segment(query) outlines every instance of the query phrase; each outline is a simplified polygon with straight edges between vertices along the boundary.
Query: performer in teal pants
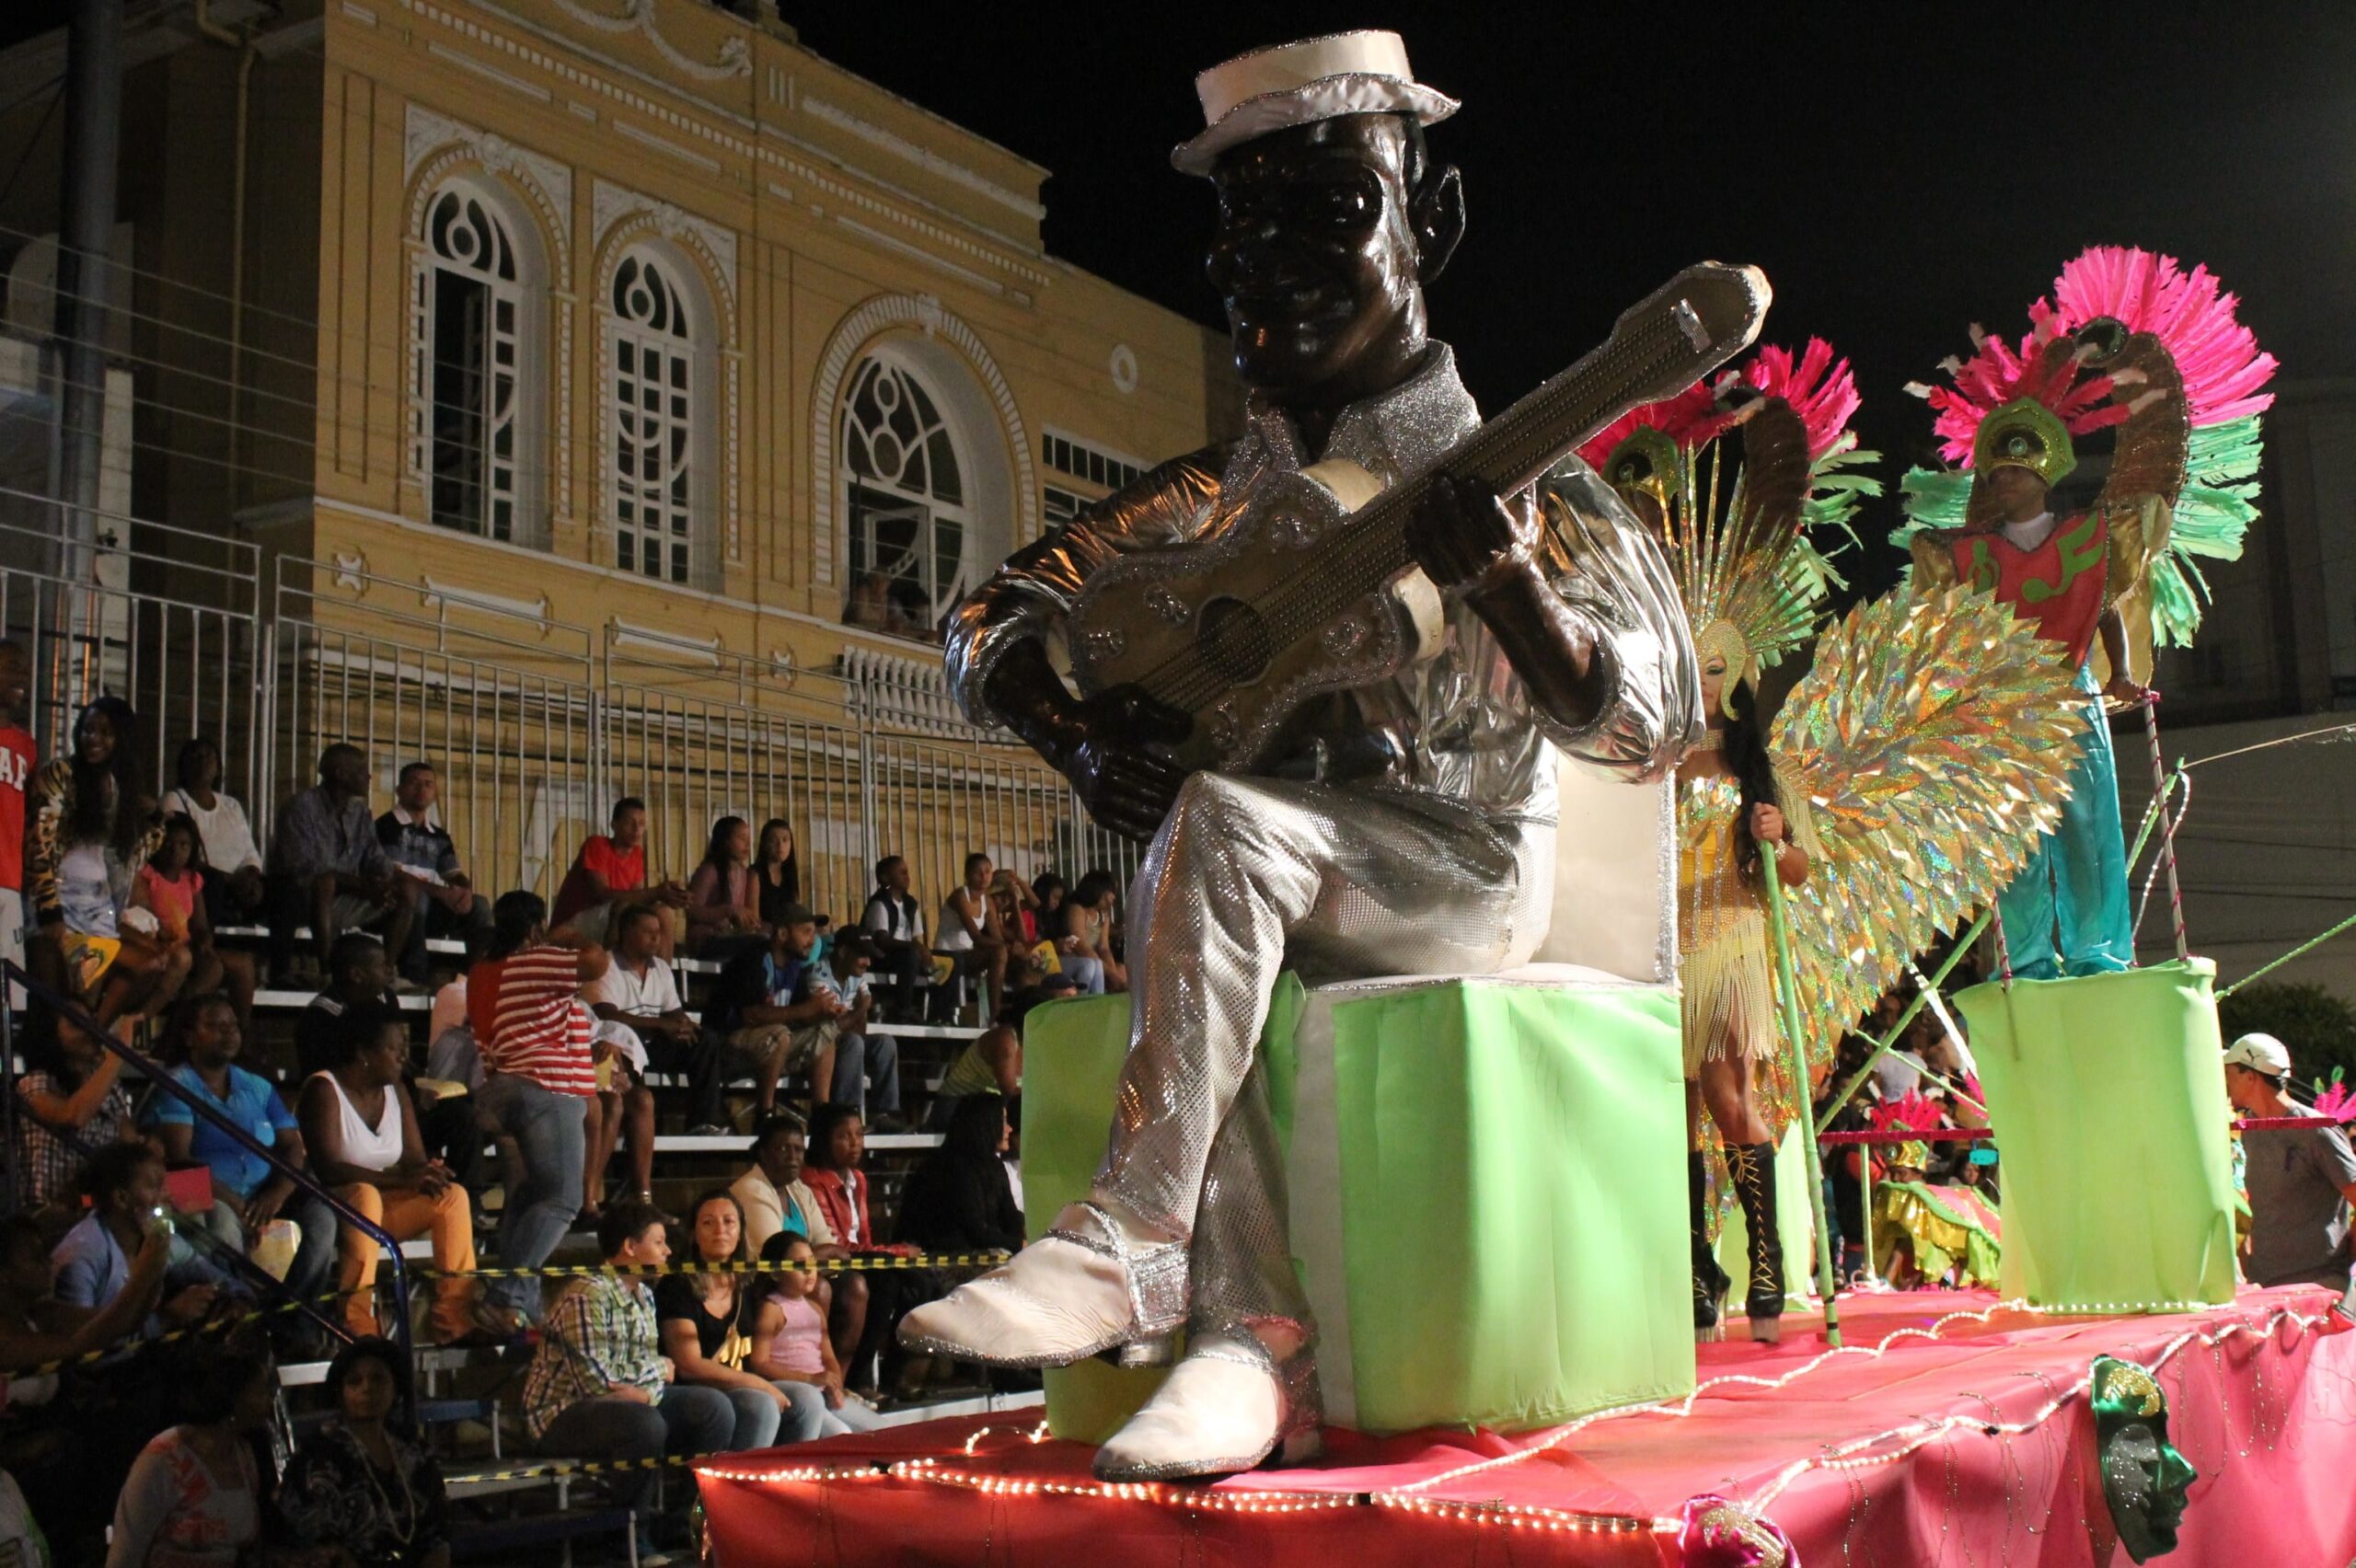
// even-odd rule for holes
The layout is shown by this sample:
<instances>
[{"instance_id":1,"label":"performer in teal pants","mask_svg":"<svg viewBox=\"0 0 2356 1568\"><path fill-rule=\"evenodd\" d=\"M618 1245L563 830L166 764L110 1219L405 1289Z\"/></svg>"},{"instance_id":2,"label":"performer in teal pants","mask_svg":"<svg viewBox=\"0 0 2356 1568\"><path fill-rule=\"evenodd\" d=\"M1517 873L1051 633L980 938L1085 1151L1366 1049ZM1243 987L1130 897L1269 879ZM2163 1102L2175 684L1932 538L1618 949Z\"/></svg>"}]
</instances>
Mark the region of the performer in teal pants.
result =
<instances>
[{"instance_id":1,"label":"performer in teal pants","mask_svg":"<svg viewBox=\"0 0 2356 1568\"><path fill-rule=\"evenodd\" d=\"M2013 607L2055 651L2057 675L2085 698L2084 744L2060 821L1997 904L2014 974L2043 980L2116 972L2133 966L2133 939L2114 755L2106 716L2150 700L2130 666L2149 647L2190 645L2208 594L2198 561L2235 559L2257 510L2260 420L2276 364L2235 317L2236 300L2208 270L2138 248L2096 245L2070 261L2029 314L2032 330L2018 340L1974 329L1975 353L1944 363L1946 384L1910 386L1931 404L1948 470L1912 469L1904 479L1908 522L1892 536L1910 549L1918 587L1966 582ZM2077 461L2073 437L2114 432L2103 488L2084 511L2053 504ZM2099 680L2090 660L2098 636L2108 675Z\"/></svg>"},{"instance_id":2,"label":"performer in teal pants","mask_svg":"<svg viewBox=\"0 0 2356 1568\"><path fill-rule=\"evenodd\" d=\"M2085 699L2083 742L2062 816L1997 904L2014 974L2044 979L2121 971L2133 966L2133 948L2116 770L2104 698L2132 707L2147 696L2129 674L2128 639L2116 600L2139 582L2150 538L2165 536L2166 496L2128 488L2153 468L2142 449L2183 437L2180 407L2163 398L2134 403L2120 428L2110 481L2090 510L2056 516L2050 489L2076 466L2069 429L2044 401L2026 395L1990 410L1976 431L1966 525L1958 530L1924 529L1910 538L1917 582L1939 585L1958 581L1987 592L2032 622L2056 656L2058 679L2072 679ZM2075 347L2066 338L2044 345L2025 368L2050 356L2050 382L2074 369ZM2097 636L2113 674L2098 684L2090 661ZM2137 335L2118 357L2155 355L2152 339ZM2120 375L2116 392L2143 386L2143 377Z\"/></svg>"},{"instance_id":3,"label":"performer in teal pants","mask_svg":"<svg viewBox=\"0 0 2356 1568\"><path fill-rule=\"evenodd\" d=\"M2113 747L2099 687L2090 664L2081 666L2076 685L2085 698L2084 746L2070 774L2071 790L2055 830L2039 839L2026 864L1998 901L2016 977L2038 979L2114 972L2132 967L2133 952L2122 827Z\"/></svg>"}]
</instances>

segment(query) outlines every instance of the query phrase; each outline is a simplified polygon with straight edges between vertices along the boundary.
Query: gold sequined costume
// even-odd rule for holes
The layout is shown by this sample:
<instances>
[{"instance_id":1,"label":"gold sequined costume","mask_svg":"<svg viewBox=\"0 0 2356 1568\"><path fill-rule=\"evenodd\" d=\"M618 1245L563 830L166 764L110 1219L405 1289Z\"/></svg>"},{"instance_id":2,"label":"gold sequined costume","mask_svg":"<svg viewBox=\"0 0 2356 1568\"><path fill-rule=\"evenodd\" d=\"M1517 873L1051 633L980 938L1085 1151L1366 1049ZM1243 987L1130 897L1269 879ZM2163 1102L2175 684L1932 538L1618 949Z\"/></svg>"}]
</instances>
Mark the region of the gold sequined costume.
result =
<instances>
[{"instance_id":1,"label":"gold sequined costume","mask_svg":"<svg viewBox=\"0 0 2356 1568\"><path fill-rule=\"evenodd\" d=\"M1695 1077L1703 1061L1736 1054L1771 1070L1780 1055L1773 975L1761 891L1738 867L1737 825L1741 809L1740 783L1731 776L1686 778L1678 785L1678 924L1686 1077ZM1780 800L1796 843L1814 858L1813 835L1805 829L1806 812Z\"/></svg>"}]
</instances>

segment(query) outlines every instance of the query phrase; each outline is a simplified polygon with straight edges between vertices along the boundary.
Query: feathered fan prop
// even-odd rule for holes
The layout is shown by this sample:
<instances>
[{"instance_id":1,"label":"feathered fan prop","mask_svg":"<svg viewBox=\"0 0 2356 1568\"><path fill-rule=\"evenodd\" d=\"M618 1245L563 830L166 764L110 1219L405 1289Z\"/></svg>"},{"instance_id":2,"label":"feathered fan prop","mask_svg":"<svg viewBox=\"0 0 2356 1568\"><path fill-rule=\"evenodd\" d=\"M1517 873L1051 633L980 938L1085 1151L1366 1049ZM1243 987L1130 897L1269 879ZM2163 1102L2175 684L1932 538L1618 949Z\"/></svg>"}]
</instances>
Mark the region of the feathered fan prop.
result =
<instances>
[{"instance_id":1,"label":"feathered fan prop","mask_svg":"<svg viewBox=\"0 0 2356 1568\"><path fill-rule=\"evenodd\" d=\"M1780 793L1812 854L1809 879L1785 895L1809 1064L1829 1061L1841 1035L1902 972L1907 960L1996 896L2058 815L2080 743L2074 695L2053 676L2035 628L1987 594L1957 586L1917 596L1903 591L1855 607L1818 640L1812 666L1777 712L1768 740ZM1802 1104L1777 1053L1773 1120L1779 1128Z\"/></svg>"}]
</instances>

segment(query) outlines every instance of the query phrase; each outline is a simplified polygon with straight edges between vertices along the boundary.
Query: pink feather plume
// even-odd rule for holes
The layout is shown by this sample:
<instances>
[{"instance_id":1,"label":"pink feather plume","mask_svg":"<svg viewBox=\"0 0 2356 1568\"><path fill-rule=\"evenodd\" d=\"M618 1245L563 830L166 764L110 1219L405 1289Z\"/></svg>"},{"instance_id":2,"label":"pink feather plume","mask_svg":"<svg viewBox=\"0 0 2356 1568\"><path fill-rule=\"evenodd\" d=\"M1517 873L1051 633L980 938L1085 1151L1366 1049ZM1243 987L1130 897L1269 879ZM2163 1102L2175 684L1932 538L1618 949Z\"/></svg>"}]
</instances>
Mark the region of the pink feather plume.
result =
<instances>
[{"instance_id":1,"label":"pink feather plume","mask_svg":"<svg viewBox=\"0 0 2356 1568\"><path fill-rule=\"evenodd\" d=\"M1840 441L1861 403L1849 361L1838 357L1830 344L1819 338L1811 338L1796 362L1790 351L1775 345L1765 346L1739 373L1740 381L1767 396L1784 398L1801 418L1807 432L1811 461L1823 458Z\"/></svg>"},{"instance_id":2,"label":"pink feather plume","mask_svg":"<svg viewBox=\"0 0 2356 1568\"><path fill-rule=\"evenodd\" d=\"M1790 403L1807 426L1811 460L1820 458L1839 443L1861 401L1850 363L1821 339L1812 338L1796 358L1786 349L1770 345L1718 385L1732 380ZM1696 449L1728 430L1735 421L1719 405L1712 386L1698 384L1675 397L1639 408L1618 419L1579 447L1578 456L1600 470L1612 451L1634 431L1647 427L1658 431L1681 448Z\"/></svg>"},{"instance_id":3,"label":"pink feather plume","mask_svg":"<svg viewBox=\"0 0 2356 1568\"><path fill-rule=\"evenodd\" d=\"M2108 399L2113 386L2108 377L2085 374L2066 340L2054 340L2048 330L2034 330L2014 345L1993 333L1981 338L1972 358L1950 364L1952 385L1931 388L1927 397L1936 415L1934 431L1942 438L1941 455L1951 464L1969 467L1979 427L1994 409L2024 398L2035 398L2055 413L2073 434L2082 434L2121 421L2126 410Z\"/></svg>"},{"instance_id":4,"label":"pink feather plume","mask_svg":"<svg viewBox=\"0 0 2356 1568\"><path fill-rule=\"evenodd\" d=\"M1722 432L1732 421L1717 406L1709 386L1698 384L1672 398L1640 407L1616 420L1578 448L1578 456L1600 472L1612 451L1632 433L1645 428L1658 430L1680 447L1697 448Z\"/></svg>"},{"instance_id":5,"label":"pink feather plume","mask_svg":"<svg viewBox=\"0 0 2356 1568\"><path fill-rule=\"evenodd\" d=\"M1874 1130L1886 1134L1898 1132L1924 1133L1938 1129L1946 1118L1942 1108L1917 1090L1910 1090L1905 1094L1875 1107L1869 1118Z\"/></svg>"},{"instance_id":6,"label":"pink feather plume","mask_svg":"<svg viewBox=\"0 0 2356 1568\"><path fill-rule=\"evenodd\" d=\"M2169 351L2183 379L2192 425L2208 426L2262 412L2271 406L2272 395L2261 391L2279 367L2273 357L2259 351L2249 329L2236 319L2238 302L2203 265L2185 271L2176 259L2131 247L2094 246L2065 265L2053 286L2054 323L2065 334L2101 316L2116 317L2131 331L2151 332Z\"/></svg>"}]
</instances>

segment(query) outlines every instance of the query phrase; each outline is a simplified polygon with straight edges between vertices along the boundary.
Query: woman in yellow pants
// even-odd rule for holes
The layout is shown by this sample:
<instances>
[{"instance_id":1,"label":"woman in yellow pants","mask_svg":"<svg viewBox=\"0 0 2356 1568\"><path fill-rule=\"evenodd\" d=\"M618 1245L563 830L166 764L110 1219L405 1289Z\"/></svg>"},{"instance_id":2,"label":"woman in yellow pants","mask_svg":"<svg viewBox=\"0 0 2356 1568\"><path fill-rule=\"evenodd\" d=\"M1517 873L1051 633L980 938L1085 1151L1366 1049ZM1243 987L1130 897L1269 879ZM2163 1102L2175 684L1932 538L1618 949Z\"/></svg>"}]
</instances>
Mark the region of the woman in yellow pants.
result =
<instances>
[{"instance_id":1,"label":"woman in yellow pants","mask_svg":"<svg viewBox=\"0 0 2356 1568\"><path fill-rule=\"evenodd\" d=\"M425 1157L415 1109L401 1079L408 1055L407 1028L395 1012L358 1009L347 1014L328 1070L317 1073L303 1086L297 1114L314 1172L345 1202L398 1242L430 1235L438 1279L432 1318L434 1338L445 1343L478 1336L502 1337L514 1327L477 1299L476 1262L468 1196L440 1160ZM358 1336L377 1334L374 1286L380 1249L374 1239L347 1224L341 1230L341 1274L346 1323Z\"/></svg>"}]
</instances>

